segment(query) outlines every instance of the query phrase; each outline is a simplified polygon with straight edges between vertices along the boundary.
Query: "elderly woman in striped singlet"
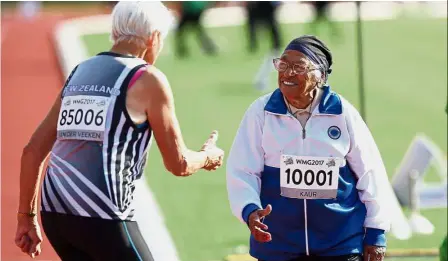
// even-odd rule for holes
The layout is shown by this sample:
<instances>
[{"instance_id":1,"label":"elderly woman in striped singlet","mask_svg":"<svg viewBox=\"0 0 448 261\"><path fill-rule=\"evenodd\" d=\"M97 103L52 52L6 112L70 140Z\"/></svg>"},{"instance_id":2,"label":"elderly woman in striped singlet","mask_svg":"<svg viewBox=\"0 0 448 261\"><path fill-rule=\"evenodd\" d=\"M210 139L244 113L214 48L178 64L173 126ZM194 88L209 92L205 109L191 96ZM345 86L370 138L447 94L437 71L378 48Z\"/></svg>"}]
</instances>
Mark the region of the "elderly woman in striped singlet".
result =
<instances>
[{"instance_id":1,"label":"elderly woman in striped singlet","mask_svg":"<svg viewBox=\"0 0 448 261\"><path fill-rule=\"evenodd\" d=\"M18 221L15 242L21 250L33 257L39 255L42 237L37 219L38 210L37 201L40 180L39 167L49 152L49 161L41 190L42 199L41 214L43 228L50 242L62 260L154 260L134 219L135 204L134 199L136 184L143 174L148 151L154 136L162 155L165 166L174 175L183 177L191 175L201 169L214 170L222 165L224 152L216 146L217 132L213 131L199 151L188 150L183 140L174 108L173 96L167 79L163 73L153 65L161 50L172 19L169 10L160 2L119 2L112 12L112 37L114 44L110 51L100 53L81 63L72 71L49 113L34 133L23 151L20 178L20 201L18 209Z\"/></svg>"}]
</instances>

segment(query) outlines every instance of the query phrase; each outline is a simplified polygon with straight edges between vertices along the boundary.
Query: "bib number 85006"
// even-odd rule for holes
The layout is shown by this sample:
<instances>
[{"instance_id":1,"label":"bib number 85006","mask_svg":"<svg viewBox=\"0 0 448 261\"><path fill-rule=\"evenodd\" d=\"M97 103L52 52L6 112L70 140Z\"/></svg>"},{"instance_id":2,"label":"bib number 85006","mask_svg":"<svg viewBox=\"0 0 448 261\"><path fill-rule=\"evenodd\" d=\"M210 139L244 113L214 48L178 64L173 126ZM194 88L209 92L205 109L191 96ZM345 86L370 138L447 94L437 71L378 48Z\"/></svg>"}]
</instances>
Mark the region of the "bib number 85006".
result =
<instances>
[{"instance_id":1,"label":"bib number 85006","mask_svg":"<svg viewBox=\"0 0 448 261\"><path fill-rule=\"evenodd\" d=\"M90 109L89 109L84 112L84 110L80 109L75 110L75 109L66 109L62 110L60 119L59 123L60 127L65 125L69 126L74 123L76 125L83 123L88 126L92 124L95 124L96 126L100 126L103 124L104 120L103 114L104 110L100 110L95 114L94 110Z\"/></svg>"},{"instance_id":2,"label":"bib number 85006","mask_svg":"<svg viewBox=\"0 0 448 261\"><path fill-rule=\"evenodd\" d=\"M306 170L303 174L300 169L296 169L292 170L289 168L284 171L287 175L287 181L286 179L287 184L291 184L291 182L296 185L300 185L303 181L305 185L310 186L315 183L319 186L323 186L325 185L332 186L332 171L325 172L324 170L320 170L316 173L312 170ZM326 185L328 179L329 183L327 184Z\"/></svg>"}]
</instances>

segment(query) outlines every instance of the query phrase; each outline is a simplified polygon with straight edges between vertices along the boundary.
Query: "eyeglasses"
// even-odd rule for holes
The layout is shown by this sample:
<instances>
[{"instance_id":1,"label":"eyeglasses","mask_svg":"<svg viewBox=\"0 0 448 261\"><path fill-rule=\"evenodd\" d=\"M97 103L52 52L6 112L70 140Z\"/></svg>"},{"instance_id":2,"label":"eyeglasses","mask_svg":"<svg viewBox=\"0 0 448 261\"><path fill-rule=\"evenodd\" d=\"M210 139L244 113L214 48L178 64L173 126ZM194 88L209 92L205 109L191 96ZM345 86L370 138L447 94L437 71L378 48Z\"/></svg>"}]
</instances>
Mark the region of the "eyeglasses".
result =
<instances>
[{"instance_id":1,"label":"eyeglasses","mask_svg":"<svg viewBox=\"0 0 448 261\"><path fill-rule=\"evenodd\" d=\"M306 67L302 64L292 64L292 70L296 75L302 75L306 73L314 70L318 70L318 68L314 68ZM288 70L291 66L288 62L283 61L279 58L274 58L273 61L275 69L279 72L284 72Z\"/></svg>"}]
</instances>

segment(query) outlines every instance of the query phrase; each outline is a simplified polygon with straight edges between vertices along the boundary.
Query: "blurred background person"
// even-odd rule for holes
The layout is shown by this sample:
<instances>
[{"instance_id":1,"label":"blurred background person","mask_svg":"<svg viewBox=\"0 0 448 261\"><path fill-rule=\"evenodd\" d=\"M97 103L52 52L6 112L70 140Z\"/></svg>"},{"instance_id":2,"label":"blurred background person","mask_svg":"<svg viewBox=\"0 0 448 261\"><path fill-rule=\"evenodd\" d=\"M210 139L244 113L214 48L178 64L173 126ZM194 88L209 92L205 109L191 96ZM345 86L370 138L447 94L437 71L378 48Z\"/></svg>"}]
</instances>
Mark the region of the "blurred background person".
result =
<instances>
[{"instance_id":1,"label":"blurred background person","mask_svg":"<svg viewBox=\"0 0 448 261\"><path fill-rule=\"evenodd\" d=\"M332 2L328 1L311 1L307 3L309 3L313 6L314 10L314 18L309 25L309 33L316 35L319 35L320 31L319 29L322 29L322 25L325 24L327 25L331 36L336 41L340 40L341 36L340 28L333 22L329 16L329 11L331 7Z\"/></svg>"},{"instance_id":2,"label":"blurred background person","mask_svg":"<svg viewBox=\"0 0 448 261\"><path fill-rule=\"evenodd\" d=\"M281 41L280 32L279 26L275 18L275 13L281 2L275 1L250 1L246 2L247 20L247 24L249 44L248 47L249 52L253 53L257 51L259 46L258 42L257 33L264 27L269 30L271 37L271 44L273 50L279 50L281 45Z\"/></svg>"},{"instance_id":3,"label":"blurred background person","mask_svg":"<svg viewBox=\"0 0 448 261\"><path fill-rule=\"evenodd\" d=\"M259 45L257 34L264 28L269 30L271 37L271 48L266 55L261 64L255 77L254 83L256 88L262 91L267 89L269 84L270 73L273 69L271 61L279 55L279 50L282 43L279 25L275 17L276 11L281 2L278 1L251 1L245 3L247 15L248 49L250 53L254 53L258 51Z\"/></svg>"},{"instance_id":4,"label":"blurred background person","mask_svg":"<svg viewBox=\"0 0 448 261\"><path fill-rule=\"evenodd\" d=\"M197 34L198 39L203 50L206 54L211 55L215 55L217 52L217 47L205 31L205 30L201 23L201 18L204 11L210 6L210 2L204 1L183 1L180 3L179 22L176 34L176 38L175 42L176 48L176 55L182 58L189 56L188 49L186 44L185 33L189 25Z\"/></svg>"},{"instance_id":5,"label":"blurred background person","mask_svg":"<svg viewBox=\"0 0 448 261\"><path fill-rule=\"evenodd\" d=\"M439 258L440 256L440 261L446 261L448 260L447 249L448 248L447 243L447 237L446 235L439 249L440 254Z\"/></svg>"}]
</instances>

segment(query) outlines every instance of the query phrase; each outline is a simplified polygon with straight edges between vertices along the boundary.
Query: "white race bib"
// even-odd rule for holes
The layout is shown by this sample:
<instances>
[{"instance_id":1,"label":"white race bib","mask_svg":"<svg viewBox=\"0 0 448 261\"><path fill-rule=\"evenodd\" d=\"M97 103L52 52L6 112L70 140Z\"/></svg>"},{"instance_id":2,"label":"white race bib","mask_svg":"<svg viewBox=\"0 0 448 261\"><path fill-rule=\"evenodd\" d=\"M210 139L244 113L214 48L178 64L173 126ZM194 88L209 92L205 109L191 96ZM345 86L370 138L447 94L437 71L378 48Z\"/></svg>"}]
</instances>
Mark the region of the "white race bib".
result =
<instances>
[{"instance_id":1,"label":"white race bib","mask_svg":"<svg viewBox=\"0 0 448 261\"><path fill-rule=\"evenodd\" d=\"M337 194L338 185L339 169L342 164L343 160L339 158L329 157L318 157L300 156L282 155L280 165L280 175L281 195L285 197L304 199L327 199L336 198Z\"/></svg>"},{"instance_id":2,"label":"white race bib","mask_svg":"<svg viewBox=\"0 0 448 261\"><path fill-rule=\"evenodd\" d=\"M103 140L105 129L107 111L109 107L110 97L82 95L77 95L75 96L67 96L63 98L61 108L59 115L57 128L58 134L58 139L65 139L88 140L100 141Z\"/></svg>"}]
</instances>

